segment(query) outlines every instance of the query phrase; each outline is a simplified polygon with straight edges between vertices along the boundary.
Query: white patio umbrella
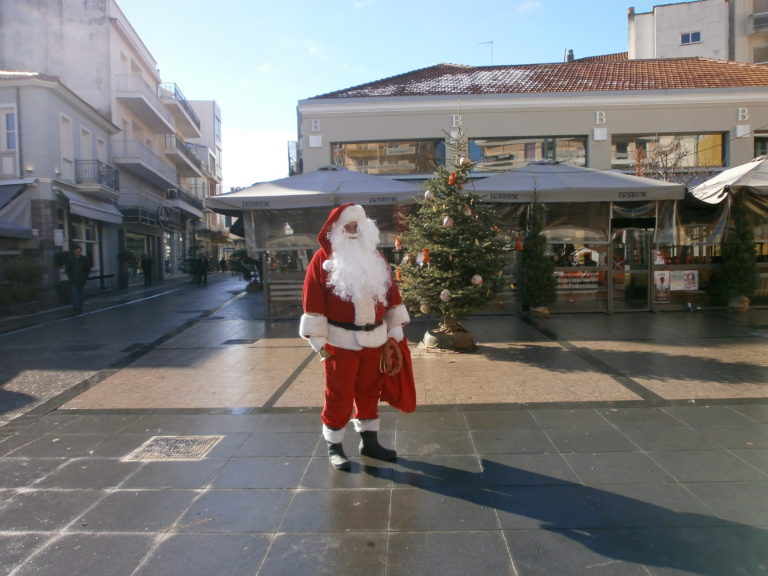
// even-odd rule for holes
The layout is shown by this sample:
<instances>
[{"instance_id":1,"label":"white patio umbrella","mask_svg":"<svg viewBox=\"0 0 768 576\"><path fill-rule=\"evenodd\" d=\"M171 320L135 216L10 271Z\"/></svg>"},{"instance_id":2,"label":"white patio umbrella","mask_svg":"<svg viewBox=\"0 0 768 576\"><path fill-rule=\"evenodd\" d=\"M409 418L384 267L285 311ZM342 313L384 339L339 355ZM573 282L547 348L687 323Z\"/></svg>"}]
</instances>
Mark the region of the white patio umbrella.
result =
<instances>
[{"instance_id":1,"label":"white patio umbrella","mask_svg":"<svg viewBox=\"0 0 768 576\"><path fill-rule=\"evenodd\" d=\"M415 185L402 182L385 177L356 172L334 167L328 167L305 173L259 184L232 193L211 197L206 200L206 206L213 211L225 213L239 212L251 210L269 210L331 207L351 202L367 206L405 203L413 200L414 196L419 193L419 188Z\"/></svg>"},{"instance_id":2,"label":"white patio umbrella","mask_svg":"<svg viewBox=\"0 0 768 576\"><path fill-rule=\"evenodd\" d=\"M484 179L475 181L472 186L483 202L510 203L524 203L533 202L535 194L538 201L543 203L564 202L646 201L650 200L679 199L684 197L685 189L682 184L667 182L610 171L604 171L545 161L531 163L522 168L492 175Z\"/></svg>"},{"instance_id":3,"label":"white patio umbrella","mask_svg":"<svg viewBox=\"0 0 768 576\"><path fill-rule=\"evenodd\" d=\"M749 187L760 195L768 195L768 157L760 156L749 162L726 170L692 189L691 194L697 199L710 204L717 204L726 199L730 191L738 187Z\"/></svg>"}]
</instances>

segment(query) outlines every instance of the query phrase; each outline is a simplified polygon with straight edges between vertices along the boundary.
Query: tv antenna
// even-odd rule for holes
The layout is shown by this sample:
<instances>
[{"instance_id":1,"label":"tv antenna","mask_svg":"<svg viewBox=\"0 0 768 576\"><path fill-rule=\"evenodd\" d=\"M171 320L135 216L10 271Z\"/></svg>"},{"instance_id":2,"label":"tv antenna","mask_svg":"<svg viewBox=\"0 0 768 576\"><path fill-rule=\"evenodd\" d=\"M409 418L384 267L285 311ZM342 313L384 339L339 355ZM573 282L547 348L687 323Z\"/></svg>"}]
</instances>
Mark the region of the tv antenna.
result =
<instances>
[{"instance_id":1,"label":"tv antenna","mask_svg":"<svg viewBox=\"0 0 768 576\"><path fill-rule=\"evenodd\" d=\"M490 45L491 57L491 65L493 65L493 49L494 41L488 41L484 42L480 42L479 44L484 45Z\"/></svg>"}]
</instances>

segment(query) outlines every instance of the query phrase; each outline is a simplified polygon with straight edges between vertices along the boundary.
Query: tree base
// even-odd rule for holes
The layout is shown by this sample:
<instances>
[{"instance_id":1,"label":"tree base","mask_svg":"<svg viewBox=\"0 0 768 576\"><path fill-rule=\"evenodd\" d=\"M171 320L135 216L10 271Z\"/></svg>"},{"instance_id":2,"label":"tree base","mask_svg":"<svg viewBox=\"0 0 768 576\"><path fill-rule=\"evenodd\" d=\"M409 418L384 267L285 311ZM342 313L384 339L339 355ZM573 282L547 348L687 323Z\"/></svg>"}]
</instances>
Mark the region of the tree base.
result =
<instances>
[{"instance_id":1,"label":"tree base","mask_svg":"<svg viewBox=\"0 0 768 576\"><path fill-rule=\"evenodd\" d=\"M536 307L532 307L530 310L532 316L540 318L549 318L550 314L548 306L540 306Z\"/></svg>"},{"instance_id":2,"label":"tree base","mask_svg":"<svg viewBox=\"0 0 768 576\"><path fill-rule=\"evenodd\" d=\"M748 297L741 295L743 296L737 296L730 299L727 306L729 311L734 312L746 312L749 308L750 304L750 300Z\"/></svg>"},{"instance_id":3,"label":"tree base","mask_svg":"<svg viewBox=\"0 0 768 576\"><path fill-rule=\"evenodd\" d=\"M477 345L471 333L465 329L462 325L454 320L444 320L438 329L427 331L419 345L419 347L426 349L432 349L449 350L462 353L476 351Z\"/></svg>"}]
</instances>

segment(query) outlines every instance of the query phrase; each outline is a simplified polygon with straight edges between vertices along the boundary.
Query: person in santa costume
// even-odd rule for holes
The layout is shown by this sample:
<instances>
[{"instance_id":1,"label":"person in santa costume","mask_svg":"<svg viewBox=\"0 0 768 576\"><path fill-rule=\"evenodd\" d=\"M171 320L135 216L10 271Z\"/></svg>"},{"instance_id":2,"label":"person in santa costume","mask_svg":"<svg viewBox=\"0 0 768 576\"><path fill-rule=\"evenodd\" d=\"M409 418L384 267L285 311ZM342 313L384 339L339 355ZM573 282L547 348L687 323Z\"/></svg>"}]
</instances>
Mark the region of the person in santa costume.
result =
<instances>
[{"instance_id":1,"label":"person in santa costume","mask_svg":"<svg viewBox=\"0 0 768 576\"><path fill-rule=\"evenodd\" d=\"M355 429L361 435L360 454L383 460L394 460L397 452L380 446L377 436L380 424L378 408L383 382L382 355L385 348L397 351L397 343L404 339L403 326L411 321L393 278L389 265L378 251L379 231L374 221L367 218L363 208L355 204L344 204L333 209L318 236L320 247L311 260L305 279L303 293L303 313L300 323L300 334L320 356L324 364L325 382L325 400L321 415L323 437L327 441L330 465L339 470L350 470L350 463L342 447L346 424L352 419Z\"/></svg>"}]
</instances>

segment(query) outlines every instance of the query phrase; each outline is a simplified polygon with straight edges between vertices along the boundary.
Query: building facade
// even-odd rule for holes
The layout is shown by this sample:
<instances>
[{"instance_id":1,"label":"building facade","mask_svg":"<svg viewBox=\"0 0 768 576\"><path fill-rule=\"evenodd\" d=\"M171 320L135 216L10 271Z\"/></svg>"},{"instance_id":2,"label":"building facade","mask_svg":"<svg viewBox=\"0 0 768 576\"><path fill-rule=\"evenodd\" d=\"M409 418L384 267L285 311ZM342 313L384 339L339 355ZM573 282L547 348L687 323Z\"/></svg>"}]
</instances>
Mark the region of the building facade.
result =
<instances>
[{"instance_id":1,"label":"building facade","mask_svg":"<svg viewBox=\"0 0 768 576\"><path fill-rule=\"evenodd\" d=\"M303 100L298 105L300 159L305 172L330 164L404 180L422 180L430 177L432 163L445 163L446 137L461 129L466 135L477 178L496 172L522 168L531 162L548 161L603 170L614 170L690 184L762 154L768 141L768 67L700 57L640 60L619 55L615 58L590 58L557 64L475 67L444 64ZM720 253L711 235L721 215L709 214L686 233L685 245L680 242L677 205L626 197L598 207L573 198L568 205L551 206L549 221L570 218L572 234L550 236L552 255L568 262L557 270L562 283L558 308L566 310L660 309L685 305L708 304L706 289ZM668 271L677 284L678 273L695 272L696 289L656 294L653 281ZM504 207L506 235L519 234L519 213ZM603 235L588 235L596 211L604 216ZM758 238L761 259L768 259L768 238ZM598 270L585 263L585 253L597 258ZM636 289L628 291L630 274Z\"/></svg>"},{"instance_id":2,"label":"building facade","mask_svg":"<svg viewBox=\"0 0 768 576\"><path fill-rule=\"evenodd\" d=\"M630 7L628 16L628 55L629 59L672 58L698 56L763 64L768 63L768 0L698 0L690 2L674 3L657 5L648 13L637 13Z\"/></svg>"},{"instance_id":3,"label":"building facade","mask_svg":"<svg viewBox=\"0 0 768 576\"><path fill-rule=\"evenodd\" d=\"M38 153L30 148L43 134L49 143L47 161L36 163L30 172L22 164L0 174L3 179L35 178L38 189L49 188L65 198L61 237L51 244L46 221L32 221L32 227L41 233L40 247L22 238L15 251L29 255L38 249L45 274L53 275L50 253L66 251L85 240L90 259L103 262L100 281L110 285L141 282L140 258L146 254L152 259L154 279L184 274L189 255L203 244L209 249L217 249L217 242L227 242L209 233L219 224L215 218L206 218L203 207L204 198L221 191L221 139L214 136L214 125L220 136L220 111L214 101L191 104L177 84L160 78L157 63L114 0L84 3L43 0L36 2L3 2L0 6L0 69L30 72L53 78L93 109L110 126L106 134L98 134L77 119L57 118L55 122L29 122L12 127L27 158ZM35 101L26 110L4 118L20 119L25 112L41 119L48 111ZM89 170L87 177L97 180L89 189L82 185L80 172ZM108 234L89 239L96 229L110 230ZM0 100L0 108L9 109L9 100Z\"/></svg>"}]
</instances>

